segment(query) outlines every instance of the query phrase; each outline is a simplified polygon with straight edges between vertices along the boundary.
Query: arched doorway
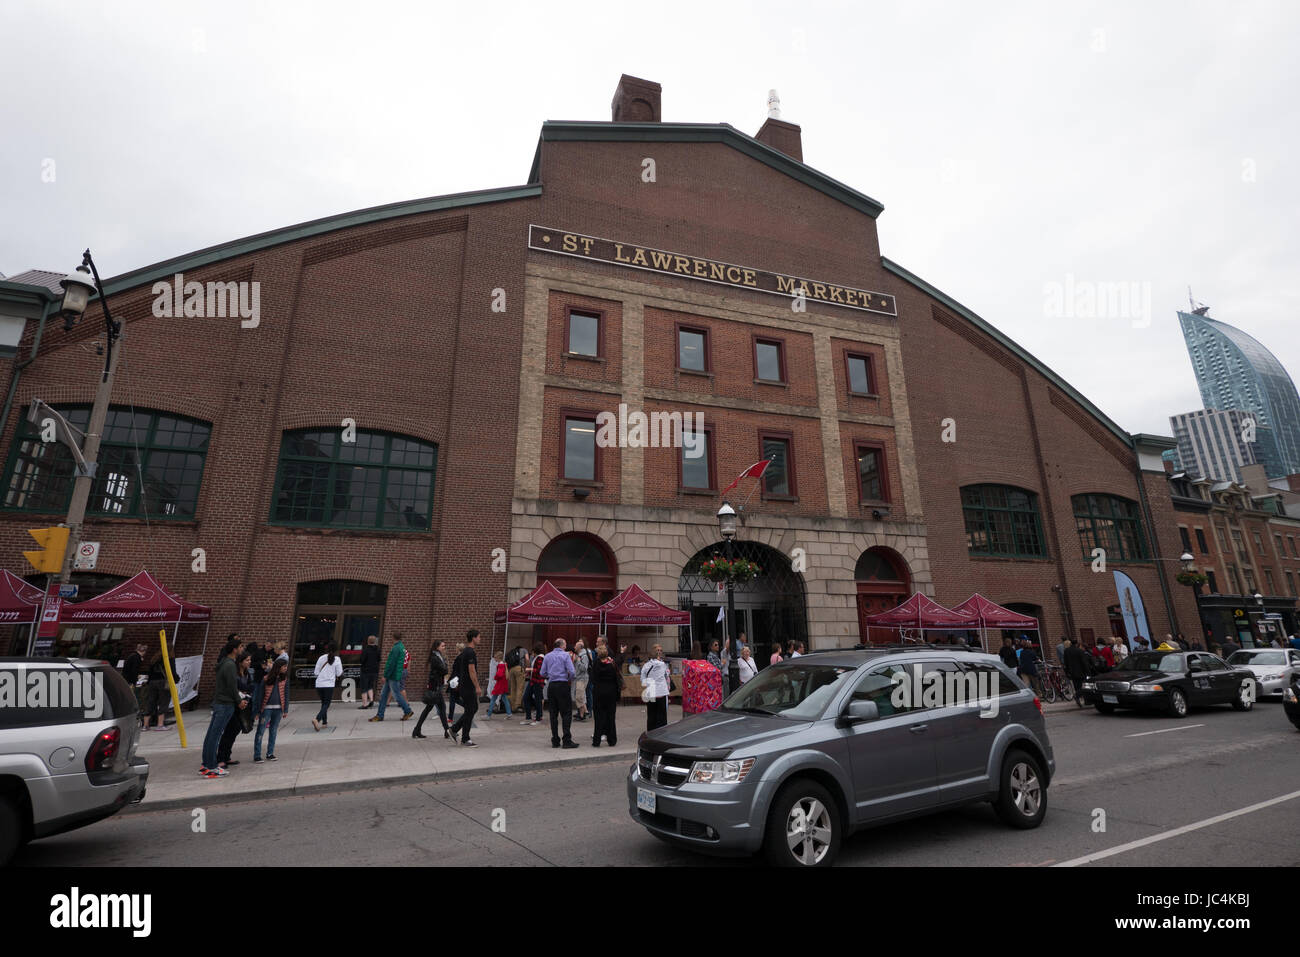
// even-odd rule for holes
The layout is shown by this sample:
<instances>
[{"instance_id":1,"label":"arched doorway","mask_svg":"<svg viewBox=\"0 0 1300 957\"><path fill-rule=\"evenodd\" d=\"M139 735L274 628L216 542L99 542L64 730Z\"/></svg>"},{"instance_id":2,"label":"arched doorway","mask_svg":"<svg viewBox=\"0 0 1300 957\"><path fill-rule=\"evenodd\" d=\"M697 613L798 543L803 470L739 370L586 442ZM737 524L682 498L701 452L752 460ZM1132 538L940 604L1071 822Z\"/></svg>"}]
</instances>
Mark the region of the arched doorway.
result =
<instances>
[{"instance_id":1,"label":"arched doorway","mask_svg":"<svg viewBox=\"0 0 1300 957\"><path fill-rule=\"evenodd\" d=\"M617 591L617 563L606 544L597 537L581 533L569 533L554 538L545 548L538 559L537 585L548 580L575 602L587 607L595 607L613 598ZM579 637L591 645L597 630L591 625L547 625L535 627L534 637L550 649L558 638L565 638L570 648Z\"/></svg>"},{"instance_id":2,"label":"arched doorway","mask_svg":"<svg viewBox=\"0 0 1300 957\"><path fill-rule=\"evenodd\" d=\"M757 542L734 541L734 556L757 563L763 571L753 581L734 584L734 615L729 631L732 636L744 631L756 664L761 668L769 662L774 644L780 642L785 648L792 639L808 645L806 593L801 575L793 570L790 559L775 549ZM726 543L720 542L698 551L684 566L678 582L679 608L692 612L692 638L707 648L713 639L721 642L726 632L718 614L726 604L725 592L699 572L701 564L711 557L728 555Z\"/></svg>"},{"instance_id":3,"label":"arched doorway","mask_svg":"<svg viewBox=\"0 0 1300 957\"><path fill-rule=\"evenodd\" d=\"M890 610L905 601L912 592L910 572L905 561L892 550L880 546L865 550L858 560L854 572L856 586L860 641L864 644L890 644L898 641L897 629L869 627L866 623L866 617Z\"/></svg>"},{"instance_id":4,"label":"arched doorway","mask_svg":"<svg viewBox=\"0 0 1300 957\"><path fill-rule=\"evenodd\" d=\"M335 645L343 661L345 677L356 678L360 674L359 661L361 651L369 635L383 636L383 624L388 589L385 585L353 580L320 580L298 585L291 655L291 669L297 687L314 688L314 665L330 643Z\"/></svg>"}]
</instances>

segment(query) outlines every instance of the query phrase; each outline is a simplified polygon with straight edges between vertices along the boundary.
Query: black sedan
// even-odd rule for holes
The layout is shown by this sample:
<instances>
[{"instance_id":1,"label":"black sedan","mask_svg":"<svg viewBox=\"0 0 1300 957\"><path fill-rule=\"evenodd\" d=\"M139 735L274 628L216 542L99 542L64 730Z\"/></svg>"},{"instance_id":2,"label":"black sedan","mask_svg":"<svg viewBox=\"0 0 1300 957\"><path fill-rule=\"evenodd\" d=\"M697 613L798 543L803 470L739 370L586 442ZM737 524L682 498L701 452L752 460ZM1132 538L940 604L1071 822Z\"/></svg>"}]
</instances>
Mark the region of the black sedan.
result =
<instances>
[{"instance_id":1,"label":"black sedan","mask_svg":"<svg viewBox=\"0 0 1300 957\"><path fill-rule=\"evenodd\" d=\"M1257 698L1256 684L1251 670L1231 666L1218 656L1203 652L1166 652L1152 651L1130 654L1119 669L1090 678L1082 685L1084 702L1095 706L1101 714L1110 714L1117 708L1164 710L1176 718L1185 717L1191 707L1229 703L1238 711L1249 711Z\"/></svg>"},{"instance_id":2,"label":"black sedan","mask_svg":"<svg viewBox=\"0 0 1300 957\"><path fill-rule=\"evenodd\" d=\"M1283 692L1283 704L1286 715L1296 728L1300 731L1300 676L1293 678L1291 685Z\"/></svg>"}]
</instances>

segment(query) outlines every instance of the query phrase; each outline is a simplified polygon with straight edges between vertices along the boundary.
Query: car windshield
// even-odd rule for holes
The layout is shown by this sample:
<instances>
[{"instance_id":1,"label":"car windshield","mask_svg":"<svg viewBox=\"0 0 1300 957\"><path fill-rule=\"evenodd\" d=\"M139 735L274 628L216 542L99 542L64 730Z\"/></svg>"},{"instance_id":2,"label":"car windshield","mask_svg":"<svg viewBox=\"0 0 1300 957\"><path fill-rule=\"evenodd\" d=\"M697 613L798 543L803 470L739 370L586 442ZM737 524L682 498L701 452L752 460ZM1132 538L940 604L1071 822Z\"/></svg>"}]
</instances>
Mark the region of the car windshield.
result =
<instances>
[{"instance_id":1,"label":"car windshield","mask_svg":"<svg viewBox=\"0 0 1300 957\"><path fill-rule=\"evenodd\" d=\"M1286 661L1282 651L1267 651L1259 652L1239 651L1232 654L1228 659L1228 663L1235 665L1285 665Z\"/></svg>"},{"instance_id":2,"label":"car windshield","mask_svg":"<svg viewBox=\"0 0 1300 957\"><path fill-rule=\"evenodd\" d=\"M1177 672L1185 670L1183 656L1179 654L1174 654L1155 652L1144 652L1129 655L1124 664L1124 670L1131 671L1150 671Z\"/></svg>"},{"instance_id":3,"label":"car windshield","mask_svg":"<svg viewBox=\"0 0 1300 957\"><path fill-rule=\"evenodd\" d=\"M809 720L818 718L850 677L855 673L856 667L793 663L765 669L734 692L722 705L724 710L767 714L793 719Z\"/></svg>"}]
</instances>

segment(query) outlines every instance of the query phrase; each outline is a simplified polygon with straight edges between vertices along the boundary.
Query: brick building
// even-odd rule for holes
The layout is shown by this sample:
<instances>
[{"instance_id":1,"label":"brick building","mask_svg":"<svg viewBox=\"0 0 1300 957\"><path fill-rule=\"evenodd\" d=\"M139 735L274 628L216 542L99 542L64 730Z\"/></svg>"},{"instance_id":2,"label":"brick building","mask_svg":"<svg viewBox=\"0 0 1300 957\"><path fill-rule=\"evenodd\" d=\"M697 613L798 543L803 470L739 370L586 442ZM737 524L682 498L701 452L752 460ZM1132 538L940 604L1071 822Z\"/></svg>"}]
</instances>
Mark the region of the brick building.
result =
<instances>
[{"instance_id":1,"label":"brick building","mask_svg":"<svg viewBox=\"0 0 1300 957\"><path fill-rule=\"evenodd\" d=\"M659 86L624 76L613 99L613 122L546 122L526 185L379 207L258 235L121 275L107 283L112 310L126 321L127 362L115 392L109 443L119 465L101 474L84 538L104 543L89 593L146 567L185 596L214 606L213 632L295 642L295 666L306 665L328 639L352 648L371 631L405 633L421 670L431 635L454 639L546 579L589 606L636 581L666 605L691 609L696 639L716 636L721 598L697 568L722 547L716 515L726 484L757 460L773 461L762 481L747 480L727 498L744 506L737 548L764 572L737 592L737 621L763 653L770 641L800 639L820 648L874 638L861 619L918 589L953 604L976 592L1041 617L1046 635L1099 637L1124 626L1112 569L1122 569L1145 604L1145 631L1189 630L1197 619L1189 590L1172 584L1181 548L1160 454L1172 441L1124 433L1066 383L983 320L881 254L875 226L881 204L802 163L799 127L771 117L753 138L723 124L662 123ZM23 414L34 397L64 408L89 405L97 374L95 307L72 333L59 328L52 285L0 282L0 302L31 296L3 422L8 462L0 522L0 561L19 571L28 528L58 522L67 504L70 460L35 437ZM260 282L261 321L155 316L155 283ZM670 438L637 434L634 417L658 413ZM611 415L629 429L626 442L600 440ZM1107 571L1093 572L1095 546L1107 550ZM206 572L193 572L193 548L206 549ZM647 645L656 635L631 631L620 640ZM565 628L551 626L531 637L554 640Z\"/></svg>"}]
</instances>

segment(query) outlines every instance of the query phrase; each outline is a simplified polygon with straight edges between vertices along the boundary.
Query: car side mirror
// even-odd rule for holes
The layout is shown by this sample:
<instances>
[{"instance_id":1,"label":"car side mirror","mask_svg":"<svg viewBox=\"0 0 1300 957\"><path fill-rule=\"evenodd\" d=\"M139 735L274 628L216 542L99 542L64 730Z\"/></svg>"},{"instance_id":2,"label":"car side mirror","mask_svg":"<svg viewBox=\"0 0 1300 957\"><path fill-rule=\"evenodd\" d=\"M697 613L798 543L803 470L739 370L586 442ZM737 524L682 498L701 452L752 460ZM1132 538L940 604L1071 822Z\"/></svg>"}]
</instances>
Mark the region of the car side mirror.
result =
<instances>
[{"instance_id":1,"label":"car side mirror","mask_svg":"<svg viewBox=\"0 0 1300 957\"><path fill-rule=\"evenodd\" d=\"M875 720L879 717L879 711L876 703L871 701L856 700L850 702L842 716L847 722L852 723Z\"/></svg>"}]
</instances>

